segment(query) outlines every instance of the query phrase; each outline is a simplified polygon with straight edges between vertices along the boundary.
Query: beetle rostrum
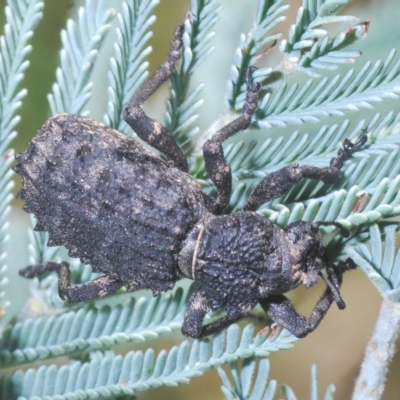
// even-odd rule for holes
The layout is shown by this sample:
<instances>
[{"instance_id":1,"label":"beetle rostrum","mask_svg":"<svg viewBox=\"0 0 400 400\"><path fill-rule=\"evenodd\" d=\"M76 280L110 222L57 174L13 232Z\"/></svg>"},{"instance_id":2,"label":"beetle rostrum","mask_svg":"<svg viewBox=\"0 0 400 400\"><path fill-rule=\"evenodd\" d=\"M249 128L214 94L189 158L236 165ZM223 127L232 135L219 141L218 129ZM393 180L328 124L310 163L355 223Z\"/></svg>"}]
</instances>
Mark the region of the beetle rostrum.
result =
<instances>
[{"instance_id":1,"label":"beetle rostrum","mask_svg":"<svg viewBox=\"0 0 400 400\"><path fill-rule=\"evenodd\" d=\"M176 281L184 277L194 279L194 291L189 300L182 328L183 334L193 337L200 337L218 332L235 321L247 316L258 302L272 320L302 338L315 329L334 300L341 309L345 306L340 294L343 272L356 267L351 259L334 264L326 257L319 225L335 225L345 237L349 232L336 222L295 222L283 229L255 211L261 204L282 195L303 178L310 178L333 184L338 179L344 162L367 142L366 133L354 144L347 139L327 168L293 164L276 171L263 178L251 193L242 211L222 216L229 202L232 186L231 168L223 154L222 143L236 133L247 128L256 109L260 84L252 82L253 67L246 71L246 99L240 116L214 134L203 146L206 170L217 190L216 200L203 192L199 183L188 174L188 162L166 128L146 115L140 106L171 76L181 53L183 25L178 25L167 59L158 70L136 93L125 108L124 118L141 139L166 156L166 162L134 140L96 121L76 115L59 114L50 118L31 141L27 150L17 155L18 164L13 170L22 176L23 187L18 197L26 201L23 209L34 214L38 222L34 230L49 232L48 246L64 245L71 255L92 266L94 271L104 273L102 277L86 283L71 285L69 264L52 262L28 267L19 272L28 279L54 270L59 276L59 296L70 304L106 296L125 286L128 290L151 289L154 295L173 288ZM298 314L284 293L300 285L313 286L319 278L324 279L328 286L308 319ZM225 310L227 315L203 326L204 315L212 310Z\"/></svg>"}]
</instances>

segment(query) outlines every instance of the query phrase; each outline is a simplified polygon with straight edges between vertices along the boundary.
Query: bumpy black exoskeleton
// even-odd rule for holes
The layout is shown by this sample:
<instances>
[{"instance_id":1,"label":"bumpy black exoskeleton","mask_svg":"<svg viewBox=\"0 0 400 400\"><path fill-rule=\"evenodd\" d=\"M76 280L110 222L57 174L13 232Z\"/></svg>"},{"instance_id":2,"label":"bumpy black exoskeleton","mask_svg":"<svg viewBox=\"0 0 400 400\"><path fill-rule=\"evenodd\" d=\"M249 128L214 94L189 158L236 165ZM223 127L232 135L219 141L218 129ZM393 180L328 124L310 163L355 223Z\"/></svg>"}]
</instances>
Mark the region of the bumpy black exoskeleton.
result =
<instances>
[{"instance_id":1,"label":"bumpy black exoskeleton","mask_svg":"<svg viewBox=\"0 0 400 400\"><path fill-rule=\"evenodd\" d=\"M64 245L72 256L92 265L94 270L105 275L88 283L70 285L69 263L49 263L29 267L19 272L29 278L55 270L59 278L59 295L67 302L74 303L105 296L125 286L132 291L143 288L152 290L154 295L172 288L177 280L186 277L194 280L194 291L189 301L182 328L184 334L193 337L209 335L248 315L258 302L275 322L301 337L315 329L333 301L344 307L339 291L344 271L355 267L351 259L334 266L327 260L318 227L322 225L336 225L344 236L349 232L336 222L314 223L296 222L283 229L255 212L260 205L283 194L303 178L314 178L330 184L337 180L344 162L367 141L365 133L355 145L347 140L327 168L292 164L265 177L252 192L243 210L230 215L221 215L230 200L232 182L230 166L224 157L222 143L234 134L247 128L256 109L260 86L252 81L252 68L246 72L247 96L241 115L206 141L203 148L206 169L218 192L218 198L214 199L203 192L198 182L188 174L188 164L182 152L164 126L146 116L141 106L172 74L181 52L183 25L177 28L168 57L155 74L135 94L124 111L124 118L140 138L166 156L169 162L163 160L132 139L98 122L77 115L59 114L49 119L30 143L26 151L15 156L19 163L13 170L22 176L23 186L18 198L26 200L24 209L35 214L38 221L35 230L49 232L49 246ZM309 319L298 314L283 293L303 284L309 288L320 278L326 281L327 287ZM206 325L202 323L208 310L226 310L226 316Z\"/></svg>"}]
</instances>

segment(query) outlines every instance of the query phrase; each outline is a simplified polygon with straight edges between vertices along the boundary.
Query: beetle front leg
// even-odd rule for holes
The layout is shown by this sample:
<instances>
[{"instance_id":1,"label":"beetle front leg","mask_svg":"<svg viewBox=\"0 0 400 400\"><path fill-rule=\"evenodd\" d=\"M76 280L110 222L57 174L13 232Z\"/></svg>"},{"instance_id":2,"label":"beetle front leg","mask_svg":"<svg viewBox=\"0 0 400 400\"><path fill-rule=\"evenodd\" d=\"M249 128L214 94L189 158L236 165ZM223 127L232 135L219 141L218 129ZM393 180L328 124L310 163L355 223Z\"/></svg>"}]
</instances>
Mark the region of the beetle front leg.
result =
<instances>
[{"instance_id":1,"label":"beetle front leg","mask_svg":"<svg viewBox=\"0 0 400 400\"><path fill-rule=\"evenodd\" d=\"M175 166L184 172L188 172L188 163L183 153L172 137L169 131L158 122L148 117L140 106L173 74L176 62L181 58L181 50L183 43L182 39L184 31L183 23L176 28L173 42L167 58L151 78L146 81L133 96L124 110L124 119L138 135L143 140L151 146L158 150L174 162Z\"/></svg>"},{"instance_id":2,"label":"beetle front leg","mask_svg":"<svg viewBox=\"0 0 400 400\"><path fill-rule=\"evenodd\" d=\"M273 295L258 301L264 310L274 322L290 331L294 335L299 338L305 337L309 333L313 331L319 324L326 314L330 306L335 299L330 287L328 286L312 312L311 316L308 319L297 312L291 302L283 295ZM356 268L356 264L350 258L345 261L328 267L327 270L329 278L339 291L342 281L342 276L345 271Z\"/></svg>"},{"instance_id":3,"label":"beetle front leg","mask_svg":"<svg viewBox=\"0 0 400 400\"><path fill-rule=\"evenodd\" d=\"M223 142L236 133L242 130L247 129L250 124L252 116L256 109L260 84L252 82L252 73L255 68L249 68L246 73L246 80L247 88L246 99L242 111L242 115L224 127L213 135L210 140L206 141L203 147L203 151L206 169L209 176L217 189L218 197L214 204L212 212L216 214L221 214L229 203L232 187L232 178L230 166L224 156L222 145Z\"/></svg>"},{"instance_id":4,"label":"beetle front leg","mask_svg":"<svg viewBox=\"0 0 400 400\"><path fill-rule=\"evenodd\" d=\"M273 295L259 301L264 310L274 322L290 331L294 335L299 338L305 337L309 333L313 331L319 324L327 312L333 301L333 297L330 289L326 289L323 295L318 302L309 319L299 314L295 309L291 302L283 295Z\"/></svg>"},{"instance_id":5,"label":"beetle front leg","mask_svg":"<svg viewBox=\"0 0 400 400\"><path fill-rule=\"evenodd\" d=\"M236 314L235 316L231 316L227 315L216 320L208 324L203 326L201 332L200 337L202 337L220 332L221 331L236 322L250 315L250 311L247 311L242 314Z\"/></svg>"},{"instance_id":6,"label":"beetle front leg","mask_svg":"<svg viewBox=\"0 0 400 400\"><path fill-rule=\"evenodd\" d=\"M70 284L70 274L69 263L65 262L60 263L50 262L28 267L19 271L19 274L24 277L30 279L51 272L56 272L58 275L58 289L60 298L69 303L75 303L99 298L107 296L113 293L125 285L125 282L119 281L111 278L107 276L103 276L91 281L85 283L73 285Z\"/></svg>"},{"instance_id":7,"label":"beetle front leg","mask_svg":"<svg viewBox=\"0 0 400 400\"><path fill-rule=\"evenodd\" d=\"M200 290L195 290L191 296L188 302L184 318L184 321L181 329L183 334L194 338L198 338L202 336L202 331L203 321L206 314L210 309L206 295Z\"/></svg>"},{"instance_id":8,"label":"beetle front leg","mask_svg":"<svg viewBox=\"0 0 400 400\"><path fill-rule=\"evenodd\" d=\"M182 328L182 333L187 336L198 338L217 333L221 331L233 323L236 322L250 314L250 310L247 309L237 313L229 315L229 314L206 325L203 325L203 321L206 314L210 309L206 295L202 291L198 290L193 293L190 298L187 307Z\"/></svg>"},{"instance_id":9,"label":"beetle front leg","mask_svg":"<svg viewBox=\"0 0 400 400\"><path fill-rule=\"evenodd\" d=\"M343 143L343 148L339 149L337 156L332 159L330 163L330 167L322 168L305 165L300 166L296 164L293 164L278 170L266 176L255 188L250 195L243 209L247 211L255 211L263 204L268 201L279 197L285 194L290 188L303 179L308 178L317 179L329 184L337 181L340 175L340 170L343 166L344 162L349 159L353 153L361 148L366 143L367 139L366 131L362 135L354 145L346 138Z\"/></svg>"}]
</instances>

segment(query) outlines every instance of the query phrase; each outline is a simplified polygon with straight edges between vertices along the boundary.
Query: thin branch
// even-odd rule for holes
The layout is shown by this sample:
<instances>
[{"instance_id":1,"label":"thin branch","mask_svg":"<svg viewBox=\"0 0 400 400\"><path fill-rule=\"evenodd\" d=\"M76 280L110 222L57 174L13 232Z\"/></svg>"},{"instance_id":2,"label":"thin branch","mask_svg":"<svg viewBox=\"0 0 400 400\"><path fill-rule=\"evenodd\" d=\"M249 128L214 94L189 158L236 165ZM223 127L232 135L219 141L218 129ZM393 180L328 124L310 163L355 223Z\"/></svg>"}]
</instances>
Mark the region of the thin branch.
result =
<instances>
[{"instance_id":1,"label":"thin branch","mask_svg":"<svg viewBox=\"0 0 400 400\"><path fill-rule=\"evenodd\" d=\"M366 348L365 357L361 366L361 370L357 379L352 399L355 400L377 400L381 399L385 386L388 367L394 355L396 340L398 336L400 327L400 304L384 298L382 302L380 311L373 334Z\"/></svg>"}]
</instances>

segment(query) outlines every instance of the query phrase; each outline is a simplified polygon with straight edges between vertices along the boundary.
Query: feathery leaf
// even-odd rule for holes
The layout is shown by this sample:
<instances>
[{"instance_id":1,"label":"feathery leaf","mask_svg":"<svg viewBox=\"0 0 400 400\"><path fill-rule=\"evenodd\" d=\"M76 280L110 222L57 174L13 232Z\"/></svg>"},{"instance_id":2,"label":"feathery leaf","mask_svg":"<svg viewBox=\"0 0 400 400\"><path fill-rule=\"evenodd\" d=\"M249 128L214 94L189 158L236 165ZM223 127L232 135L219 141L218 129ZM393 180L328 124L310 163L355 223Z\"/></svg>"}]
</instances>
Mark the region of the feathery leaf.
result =
<instances>
[{"instance_id":1,"label":"feathery leaf","mask_svg":"<svg viewBox=\"0 0 400 400\"><path fill-rule=\"evenodd\" d=\"M367 61L357 74L354 69L349 70L344 76L338 75L332 78L325 77L320 80L309 79L300 89L298 84L289 85L283 84L280 89L273 94L266 94L260 103L253 120L254 125L263 129L274 127L283 127L290 124L301 124L307 122L315 122L330 115L343 116L345 112L352 112L364 108L372 108L371 103L379 102L385 99L398 99L400 92L400 59L392 64L396 50L392 50L384 61L379 60L374 63Z\"/></svg>"},{"instance_id":2,"label":"feathery leaf","mask_svg":"<svg viewBox=\"0 0 400 400\"><path fill-rule=\"evenodd\" d=\"M347 15L334 15L343 5L349 2L348 0L339 1L313 1L303 0L302 5L298 10L295 23L290 28L287 40L283 40L280 45L280 49L285 56L285 59L282 64L282 70L289 72L296 68L296 64L308 73L312 75L318 76L319 74L316 69L336 69L338 64L352 62L358 56L362 53L355 51L347 51L341 50L360 38L365 37L368 31L369 21L361 22L356 17ZM344 24L357 24L354 26L346 29L338 34L334 38L330 38L328 32L323 26L337 23Z\"/></svg>"},{"instance_id":3,"label":"feathery leaf","mask_svg":"<svg viewBox=\"0 0 400 400\"><path fill-rule=\"evenodd\" d=\"M12 174L10 168L13 161L13 150L6 150L10 143L16 136L15 127L21 118L15 114L21 106L23 97L28 93L25 89L18 89L29 63L26 59L32 48L28 43L34 31L42 16L43 2L36 0L20 0L18 1L8 1L5 8L6 22L4 33L0 38L0 142L0 252L0 318L5 315L9 302L5 297L4 287L7 283L7 279L4 275L7 267L4 263L5 254L4 249L5 243L8 239L7 231L8 225L7 218L10 211L10 203L13 197L11 191L14 185L11 180Z\"/></svg>"},{"instance_id":4,"label":"feathery leaf","mask_svg":"<svg viewBox=\"0 0 400 400\"><path fill-rule=\"evenodd\" d=\"M123 305L95 307L85 307L44 318L24 320L6 329L0 341L0 358L3 365L18 364L39 359L48 359L52 357L71 355L87 350L91 351L104 349L116 344L131 342L141 342L156 338L160 335L169 333L180 328L183 320L184 308L188 297L180 287L172 294L166 294L152 298L148 301L145 297L131 298Z\"/></svg>"},{"instance_id":5,"label":"feathery leaf","mask_svg":"<svg viewBox=\"0 0 400 400\"><path fill-rule=\"evenodd\" d=\"M240 110L243 106L245 95L245 74L247 69L255 63L257 59L261 57L263 51L266 51L268 46L273 45L282 35L278 34L269 35L272 30L287 18L282 15L289 7L283 0L261 0L258 4L258 8L251 31L246 37L243 33L240 38L240 43L235 53L234 59L234 63L231 68L231 76L227 85L226 95L228 106L231 110ZM254 78L256 82L266 83L270 83L272 68L264 67L254 72Z\"/></svg>"},{"instance_id":6,"label":"feathery leaf","mask_svg":"<svg viewBox=\"0 0 400 400\"><path fill-rule=\"evenodd\" d=\"M109 23L114 15L114 11L107 8L107 0L86 0L86 4L85 8L81 7L78 12L78 22L68 19L66 29L61 32L61 39L63 47L60 52L60 60L61 66L57 69L56 76L56 83L53 84L52 93L48 95L51 111L53 115L59 113L66 112L74 114L84 114L83 109L91 95L91 89L92 85L89 80L98 52L105 35L110 27Z\"/></svg>"},{"instance_id":7,"label":"feathery leaf","mask_svg":"<svg viewBox=\"0 0 400 400\"><path fill-rule=\"evenodd\" d=\"M131 352L124 356L105 355L87 363L76 362L58 368L54 365L48 367L42 366L38 370L30 369L24 373L21 369L12 375L0 377L0 392L3 398L35 399L58 400L75 398L72 396L84 396L88 398L109 398L123 394L128 395L153 387L164 386L175 386L181 383L187 383L191 378L203 375L206 370L218 367L222 364L252 357L266 357L272 352L291 347L296 338L284 330L278 335L268 336L267 332L253 336L254 330L251 324L240 331L237 325L231 325L226 331L218 334L211 338L194 341L192 346L186 341L168 351L163 350L156 356L153 349L149 349L144 352ZM41 382L41 385L34 385L33 382Z\"/></svg>"},{"instance_id":8,"label":"feathery leaf","mask_svg":"<svg viewBox=\"0 0 400 400\"><path fill-rule=\"evenodd\" d=\"M364 271L381 293L391 301L400 302L400 270L399 266L400 256L400 250L397 249L396 242L396 235L398 235L399 228L399 224L390 224L382 226L375 224L370 227L370 248L365 244L361 243L347 247L346 252Z\"/></svg>"},{"instance_id":9,"label":"feathery leaf","mask_svg":"<svg viewBox=\"0 0 400 400\"><path fill-rule=\"evenodd\" d=\"M170 94L167 103L167 111L165 117L165 125L181 148L186 156L190 155L195 145L191 139L198 133L198 128L193 126L197 118L197 111L203 102L198 97L204 85L199 85L193 90L189 92L189 82L194 69L203 62L214 49L208 45L214 36L212 29L218 18L218 14L222 8L218 0L193 0L191 3L191 12L185 21L185 31L183 37L183 45L181 62L170 79Z\"/></svg>"},{"instance_id":10,"label":"feathery leaf","mask_svg":"<svg viewBox=\"0 0 400 400\"><path fill-rule=\"evenodd\" d=\"M269 359L262 359L258 361L253 358L242 360L242 362L230 363L230 369L233 379L233 383L230 382L228 376L222 368L217 369L223 383L221 388L227 400L240 400L244 399L253 400L274 400L277 383L275 380L268 381L269 369ZM317 380L316 365L311 366L311 377L310 400L318 400L318 384ZM288 385L283 385L283 391L287 400L295 400L297 399L292 389ZM324 400L333 400L333 394L336 388L332 385L329 385L324 396ZM254 374L257 366L257 375Z\"/></svg>"},{"instance_id":11,"label":"feathery leaf","mask_svg":"<svg viewBox=\"0 0 400 400\"><path fill-rule=\"evenodd\" d=\"M114 44L115 54L111 59L110 64L110 70L108 74L109 83L108 94L109 98L108 105L108 113L104 117L106 125L110 126L130 136L133 134L132 130L125 122L122 117L124 108L132 96L144 81L148 75L147 69L148 63L144 60L152 50L147 44L152 35L150 28L155 21L155 16L152 14L159 0L139 0L126 2L122 3L122 12L117 15L119 26L116 31L116 43Z\"/></svg>"}]
</instances>

